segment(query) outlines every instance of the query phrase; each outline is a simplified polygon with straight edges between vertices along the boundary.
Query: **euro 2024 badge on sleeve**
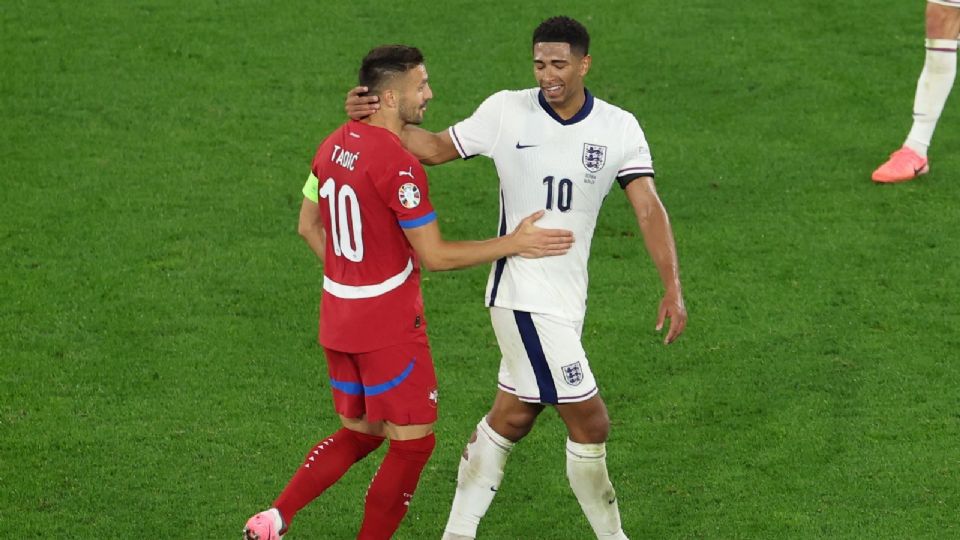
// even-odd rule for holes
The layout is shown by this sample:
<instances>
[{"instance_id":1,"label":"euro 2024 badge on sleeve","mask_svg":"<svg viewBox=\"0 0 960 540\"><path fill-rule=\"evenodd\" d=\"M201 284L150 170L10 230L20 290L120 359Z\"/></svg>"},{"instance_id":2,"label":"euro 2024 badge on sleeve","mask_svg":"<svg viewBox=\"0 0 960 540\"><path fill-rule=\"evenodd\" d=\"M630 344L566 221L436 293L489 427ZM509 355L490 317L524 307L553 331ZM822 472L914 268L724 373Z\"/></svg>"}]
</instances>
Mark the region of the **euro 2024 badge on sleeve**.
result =
<instances>
[{"instance_id":1,"label":"euro 2024 badge on sleeve","mask_svg":"<svg viewBox=\"0 0 960 540\"><path fill-rule=\"evenodd\" d=\"M416 184L411 182L402 184L398 191L398 197L399 201L404 208L409 209L415 208L420 204L421 198L420 190Z\"/></svg>"}]
</instances>

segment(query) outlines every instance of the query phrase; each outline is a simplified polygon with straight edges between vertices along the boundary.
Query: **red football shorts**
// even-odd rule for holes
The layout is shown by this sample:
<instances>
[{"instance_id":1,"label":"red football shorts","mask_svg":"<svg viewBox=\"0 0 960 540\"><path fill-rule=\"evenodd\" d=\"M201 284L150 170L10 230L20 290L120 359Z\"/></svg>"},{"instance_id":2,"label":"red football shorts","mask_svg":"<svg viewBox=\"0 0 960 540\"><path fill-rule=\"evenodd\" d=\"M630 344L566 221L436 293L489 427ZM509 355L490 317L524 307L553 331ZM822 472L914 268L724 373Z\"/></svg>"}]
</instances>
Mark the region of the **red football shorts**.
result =
<instances>
[{"instance_id":1,"label":"red football shorts","mask_svg":"<svg viewBox=\"0 0 960 540\"><path fill-rule=\"evenodd\" d=\"M365 415L368 422L384 420L397 425L428 424L436 421L438 393L436 376L428 343L405 343L366 353L346 353L324 348L335 408L338 413L349 418L360 418Z\"/></svg>"}]
</instances>

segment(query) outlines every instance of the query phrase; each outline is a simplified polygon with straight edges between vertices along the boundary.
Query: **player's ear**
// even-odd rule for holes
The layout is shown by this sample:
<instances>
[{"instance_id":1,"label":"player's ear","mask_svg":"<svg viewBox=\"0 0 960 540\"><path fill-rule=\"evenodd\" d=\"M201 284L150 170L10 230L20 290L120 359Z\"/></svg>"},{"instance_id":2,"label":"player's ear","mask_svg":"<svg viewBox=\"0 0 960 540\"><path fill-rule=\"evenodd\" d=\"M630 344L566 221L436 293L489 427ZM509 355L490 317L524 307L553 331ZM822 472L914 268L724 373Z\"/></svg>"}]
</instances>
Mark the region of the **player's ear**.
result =
<instances>
[{"instance_id":1,"label":"player's ear","mask_svg":"<svg viewBox=\"0 0 960 540\"><path fill-rule=\"evenodd\" d=\"M580 68L580 76L585 78L591 66L592 57L588 54L581 59Z\"/></svg>"},{"instance_id":2,"label":"player's ear","mask_svg":"<svg viewBox=\"0 0 960 540\"><path fill-rule=\"evenodd\" d=\"M381 92L380 97L380 101L383 106L389 108L397 108L399 98L399 94L395 88L391 87L387 87Z\"/></svg>"}]
</instances>

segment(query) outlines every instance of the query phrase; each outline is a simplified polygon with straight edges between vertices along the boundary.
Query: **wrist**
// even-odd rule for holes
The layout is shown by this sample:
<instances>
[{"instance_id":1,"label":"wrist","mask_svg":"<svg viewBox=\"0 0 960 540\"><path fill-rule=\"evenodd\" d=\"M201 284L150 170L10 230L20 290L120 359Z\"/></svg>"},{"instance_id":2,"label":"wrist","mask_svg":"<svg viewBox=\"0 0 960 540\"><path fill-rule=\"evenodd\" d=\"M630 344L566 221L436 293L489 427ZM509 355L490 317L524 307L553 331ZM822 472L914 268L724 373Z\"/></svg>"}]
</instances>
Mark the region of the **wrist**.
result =
<instances>
[{"instance_id":1,"label":"wrist","mask_svg":"<svg viewBox=\"0 0 960 540\"><path fill-rule=\"evenodd\" d=\"M507 236L508 239L506 243L507 247L507 256L514 256L522 254L522 249L519 238L516 229Z\"/></svg>"}]
</instances>

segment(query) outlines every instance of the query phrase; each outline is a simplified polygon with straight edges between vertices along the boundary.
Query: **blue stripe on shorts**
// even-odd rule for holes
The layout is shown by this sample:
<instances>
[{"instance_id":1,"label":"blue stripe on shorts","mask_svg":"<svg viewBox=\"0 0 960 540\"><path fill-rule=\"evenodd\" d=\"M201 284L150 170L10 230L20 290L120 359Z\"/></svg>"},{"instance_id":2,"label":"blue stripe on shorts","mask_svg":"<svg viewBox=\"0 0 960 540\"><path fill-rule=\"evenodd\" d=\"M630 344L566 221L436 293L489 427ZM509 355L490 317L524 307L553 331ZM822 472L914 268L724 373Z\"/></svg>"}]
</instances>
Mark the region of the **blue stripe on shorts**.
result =
<instances>
[{"instance_id":1,"label":"blue stripe on shorts","mask_svg":"<svg viewBox=\"0 0 960 540\"><path fill-rule=\"evenodd\" d=\"M359 395L363 394L369 397L383 393L401 384L410 374L414 367L416 359L414 357L400 375L384 383L371 386L361 385L361 383L340 381L331 378L330 381L332 387L348 395Z\"/></svg>"},{"instance_id":2,"label":"blue stripe on shorts","mask_svg":"<svg viewBox=\"0 0 960 540\"><path fill-rule=\"evenodd\" d=\"M514 314L523 344L535 375L540 395L540 403L558 404L558 397L555 384L544 354L542 346L530 313L515 310Z\"/></svg>"}]
</instances>

